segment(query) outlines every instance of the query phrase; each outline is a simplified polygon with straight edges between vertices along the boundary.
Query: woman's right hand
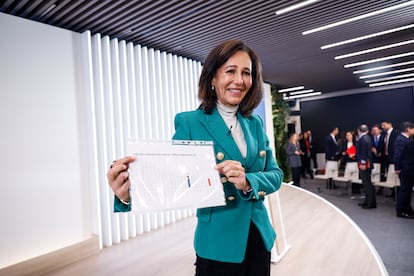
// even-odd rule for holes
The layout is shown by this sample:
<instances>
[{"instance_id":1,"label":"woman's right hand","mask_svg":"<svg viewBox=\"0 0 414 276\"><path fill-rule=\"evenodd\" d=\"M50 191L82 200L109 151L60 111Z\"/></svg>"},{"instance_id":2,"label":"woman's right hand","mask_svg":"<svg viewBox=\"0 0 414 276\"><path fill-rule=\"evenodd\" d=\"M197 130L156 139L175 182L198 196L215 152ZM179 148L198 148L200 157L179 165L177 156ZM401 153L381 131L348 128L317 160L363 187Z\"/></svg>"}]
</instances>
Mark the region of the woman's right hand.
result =
<instances>
[{"instance_id":1,"label":"woman's right hand","mask_svg":"<svg viewBox=\"0 0 414 276\"><path fill-rule=\"evenodd\" d=\"M117 160L112 163L110 168L107 173L108 182L111 188L116 196L123 201L128 202L130 201L130 195L129 191L130 189L129 172L128 174L129 163L135 161L135 157L131 156L128 156L121 159Z\"/></svg>"}]
</instances>

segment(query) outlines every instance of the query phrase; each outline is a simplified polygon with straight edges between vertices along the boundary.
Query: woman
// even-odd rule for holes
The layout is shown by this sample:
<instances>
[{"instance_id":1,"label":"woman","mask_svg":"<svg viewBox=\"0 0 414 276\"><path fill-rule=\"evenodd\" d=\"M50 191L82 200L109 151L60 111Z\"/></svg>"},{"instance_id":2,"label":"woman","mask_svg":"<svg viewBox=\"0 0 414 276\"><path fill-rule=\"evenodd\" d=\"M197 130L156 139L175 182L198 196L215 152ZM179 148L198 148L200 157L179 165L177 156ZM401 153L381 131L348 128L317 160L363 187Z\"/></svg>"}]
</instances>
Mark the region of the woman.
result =
<instances>
[{"instance_id":1,"label":"woman","mask_svg":"<svg viewBox=\"0 0 414 276\"><path fill-rule=\"evenodd\" d=\"M345 140L342 145L341 152L342 157L341 160L341 164L340 168L341 168L343 172L345 169L346 163L351 162L356 162L356 150L354 133L351 131L347 131L345 135ZM356 183L352 183L352 187L351 189L353 194L360 194L360 184Z\"/></svg>"},{"instance_id":2,"label":"woman","mask_svg":"<svg viewBox=\"0 0 414 276\"><path fill-rule=\"evenodd\" d=\"M348 162L355 162L356 160L356 151L354 135L351 131L347 131L345 135L345 141L342 145L342 149L341 151L343 159L344 164L346 164Z\"/></svg>"},{"instance_id":3,"label":"woman","mask_svg":"<svg viewBox=\"0 0 414 276\"><path fill-rule=\"evenodd\" d=\"M301 156L304 154L300 149L300 147L298 139L298 134L294 133L289 137L289 141L286 147L286 151L288 158L288 163L291 170L292 175L293 185L300 187L301 166L302 166L301 160Z\"/></svg>"},{"instance_id":4,"label":"woman","mask_svg":"<svg viewBox=\"0 0 414 276\"><path fill-rule=\"evenodd\" d=\"M214 48L206 59L200 77L198 94L201 104L197 110L177 114L174 121L176 132L172 139L183 140L196 140L213 141L217 160L217 168L223 183L227 206L197 209L198 220L194 238L194 245L197 257L196 264L196 276L233 275L270 275L270 252L276 236L269 219L263 201L265 195L272 193L279 189L284 175L275 162L260 117L251 114L262 99L262 79L260 63L255 53L241 41L231 40L223 43ZM127 157L116 162L108 173L108 180L116 196L115 209L121 211L128 211L129 195L127 191L129 185L127 168L132 159Z\"/></svg>"}]
</instances>

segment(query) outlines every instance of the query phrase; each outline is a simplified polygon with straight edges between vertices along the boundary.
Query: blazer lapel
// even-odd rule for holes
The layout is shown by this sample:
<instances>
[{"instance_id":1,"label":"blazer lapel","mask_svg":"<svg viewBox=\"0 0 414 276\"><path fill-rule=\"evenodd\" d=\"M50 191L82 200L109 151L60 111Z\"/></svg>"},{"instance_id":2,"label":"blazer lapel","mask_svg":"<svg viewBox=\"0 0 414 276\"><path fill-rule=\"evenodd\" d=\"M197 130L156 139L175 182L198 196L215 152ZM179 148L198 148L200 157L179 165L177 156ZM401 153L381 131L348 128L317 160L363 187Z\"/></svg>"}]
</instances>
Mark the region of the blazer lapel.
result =
<instances>
[{"instance_id":1,"label":"blazer lapel","mask_svg":"<svg viewBox=\"0 0 414 276\"><path fill-rule=\"evenodd\" d=\"M226 160L232 159L233 160L238 160L242 161L243 159L239 150L227 126L222 118L216 109L214 109L211 115L207 115L209 114L204 114L204 118L200 120L201 124L205 126L207 130L210 134L213 139L213 142L218 144L223 150L225 152ZM240 122L240 116L239 119Z\"/></svg>"},{"instance_id":2,"label":"blazer lapel","mask_svg":"<svg viewBox=\"0 0 414 276\"><path fill-rule=\"evenodd\" d=\"M237 114L239 122L242 128L247 146L247 152L245 162L246 164L250 164L255 161L258 156L258 149L259 147L257 134L259 130L256 129L257 125L253 123L255 121L247 119L240 114L239 113Z\"/></svg>"}]
</instances>

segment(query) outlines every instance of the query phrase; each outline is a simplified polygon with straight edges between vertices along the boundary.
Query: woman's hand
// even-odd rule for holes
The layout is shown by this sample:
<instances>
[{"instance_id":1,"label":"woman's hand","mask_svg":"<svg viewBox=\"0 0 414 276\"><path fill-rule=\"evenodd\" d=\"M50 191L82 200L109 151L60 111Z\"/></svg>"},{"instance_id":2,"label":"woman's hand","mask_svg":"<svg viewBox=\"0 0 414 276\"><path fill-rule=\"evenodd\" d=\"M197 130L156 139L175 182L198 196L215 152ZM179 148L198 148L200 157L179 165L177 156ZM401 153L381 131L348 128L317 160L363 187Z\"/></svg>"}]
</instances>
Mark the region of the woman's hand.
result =
<instances>
[{"instance_id":1,"label":"woman's hand","mask_svg":"<svg viewBox=\"0 0 414 276\"><path fill-rule=\"evenodd\" d=\"M247 180L245 176L245 170L243 166L242 166L240 162L232 160L227 160L215 166L217 167L216 168L220 174L222 174L226 176L229 182L232 182L236 188L240 190L247 191L251 189L251 187Z\"/></svg>"},{"instance_id":2,"label":"woman's hand","mask_svg":"<svg viewBox=\"0 0 414 276\"><path fill-rule=\"evenodd\" d=\"M114 161L111 166L107 173L108 182L115 195L121 200L126 202L130 202L130 195L129 191L130 187L129 175L128 171L129 163L135 161L135 157L132 156L128 156L121 159Z\"/></svg>"}]
</instances>

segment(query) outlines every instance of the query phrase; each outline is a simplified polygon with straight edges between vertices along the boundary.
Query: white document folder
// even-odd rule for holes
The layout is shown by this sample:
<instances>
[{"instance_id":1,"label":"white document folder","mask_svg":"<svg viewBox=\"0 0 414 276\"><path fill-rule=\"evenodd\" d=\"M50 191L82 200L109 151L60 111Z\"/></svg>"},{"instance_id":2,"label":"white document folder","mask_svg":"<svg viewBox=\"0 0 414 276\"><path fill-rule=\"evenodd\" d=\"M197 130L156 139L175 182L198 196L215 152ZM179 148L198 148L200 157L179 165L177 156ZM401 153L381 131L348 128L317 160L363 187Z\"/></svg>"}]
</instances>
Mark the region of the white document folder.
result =
<instances>
[{"instance_id":1,"label":"white document folder","mask_svg":"<svg viewBox=\"0 0 414 276\"><path fill-rule=\"evenodd\" d=\"M200 141L171 141L169 142L132 142L128 143L127 148L129 154L135 156L136 160L129 165L129 175L131 183L131 210L138 212L148 212L175 209L176 208L200 208L225 205L225 198L222 184L217 170L214 168L216 164L213 146L212 142Z\"/></svg>"}]
</instances>

